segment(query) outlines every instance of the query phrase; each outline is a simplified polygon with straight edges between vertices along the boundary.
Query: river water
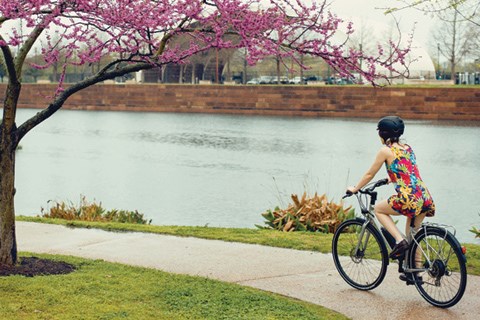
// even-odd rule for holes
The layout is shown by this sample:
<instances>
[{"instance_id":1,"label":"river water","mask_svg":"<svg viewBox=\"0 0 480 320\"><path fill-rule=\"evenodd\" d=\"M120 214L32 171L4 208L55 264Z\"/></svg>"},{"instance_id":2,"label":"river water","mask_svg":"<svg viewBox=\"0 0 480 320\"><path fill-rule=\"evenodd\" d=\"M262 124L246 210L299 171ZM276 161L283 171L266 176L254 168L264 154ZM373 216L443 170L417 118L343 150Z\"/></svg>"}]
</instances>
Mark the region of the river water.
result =
<instances>
[{"instance_id":1,"label":"river water","mask_svg":"<svg viewBox=\"0 0 480 320\"><path fill-rule=\"evenodd\" d=\"M354 185L371 164L380 146L375 120L324 119L189 114L105 112L61 110L51 118L30 132L20 143L22 149L17 152L16 195L16 214L39 215L41 208L47 208L49 200L72 202L78 204L82 194L87 200L101 202L104 208L137 210L158 225L181 225L255 228L255 224L263 224L261 213L270 208L288 205L292 193L326 193L331 200L339 201L347 185ZM429 221L454 225L461 241L479 243L468 230L473 226L480 227L480 198L477 194L477 181L480 176L480 123L406 121L405 141L414 147L422 176L436 201L437 215ZM20 109L18 113L18 124L34 114L36 110ZM386 186L380 192L380 199L385 198L392 193L392 186ZM383 168L375 178L384 178L386 174ZM345 201L355 205L354 198Z\"/></svg>"}]
</instances>

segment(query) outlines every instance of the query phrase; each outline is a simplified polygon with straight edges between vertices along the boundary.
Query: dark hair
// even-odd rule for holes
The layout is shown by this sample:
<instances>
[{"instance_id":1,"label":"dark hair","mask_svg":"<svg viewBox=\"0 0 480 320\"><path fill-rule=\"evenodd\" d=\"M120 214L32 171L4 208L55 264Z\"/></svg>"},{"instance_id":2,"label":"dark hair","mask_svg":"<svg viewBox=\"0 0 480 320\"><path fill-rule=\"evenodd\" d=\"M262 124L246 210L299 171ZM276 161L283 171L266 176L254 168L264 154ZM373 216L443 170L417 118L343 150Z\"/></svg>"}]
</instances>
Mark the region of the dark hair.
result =
<instances>
[{"instance_id":1,"label":"dark hair","mask_svg":"<svg viewBox=\"0 0 480 320\"><path fill-rule=\"evenodd\" d=\"M382 137L387 145L393 144L394 143L398 143L400 139L400 137L389 137L386 139Z\"/></svg>"}]
</instances>

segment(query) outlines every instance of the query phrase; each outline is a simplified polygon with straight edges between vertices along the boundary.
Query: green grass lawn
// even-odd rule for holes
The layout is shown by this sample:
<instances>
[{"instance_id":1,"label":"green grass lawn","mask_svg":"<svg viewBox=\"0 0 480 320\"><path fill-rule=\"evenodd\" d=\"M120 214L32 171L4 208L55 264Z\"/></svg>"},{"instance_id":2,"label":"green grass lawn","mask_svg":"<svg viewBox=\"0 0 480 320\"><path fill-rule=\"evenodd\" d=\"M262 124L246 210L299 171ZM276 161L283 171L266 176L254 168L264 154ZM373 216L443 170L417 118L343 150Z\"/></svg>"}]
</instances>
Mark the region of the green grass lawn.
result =
<instances>
[{"instance_id":1,"label":"green grass lawn","mask_svg":"<svg viewBox=\"0 0 480 320\"><path fill-rule=\"evenodd\" d=\"M128 266L97 260L88 260L80 258L44 254L35 256L72 263L76 268L76 272L64 275L27 277L19 276L0 277L0 319L185 319L347 319L342 315L317 305L312 304L255 289L205 278L182 275L176 275L152 269ZM17 220L59 224L72 227L95 228L120 232L135 231L248 243L303 250L330 252L332 235L306 232L293 232L287 233L271 230L139 225L118 223L108 223L72 221L31 217L18 217ZM480 245L467 244L468 274L480 275ZM28 252L20 256L31 256Z\"/></svg>"},{"instance_id":2,"label":"green grass lawn","mask_svg":"<svg viewBox=\"0 0 480 320\"><path fill-rule=\"evenodd\" d=\"M129 266L96 260L87 260L73 257L44 255L36 255L37 257L60 260L74 265L78 269L71 274L29 277L19 276L0 277L0 319L140 319L170 320L181 319L348 319L342 315L323 307L255 289L199 277L176 275L156 270Z\"/></svg>"},{"instance_id":3,"label":"green grass lawn","mask_svg":"<svg viewBox=\"0 0 480 320\"><path fill-rule=\"evenodd\" d=\"M163 226L132 224L77 221L70 221L58 219L49 219L37 217L31 217L21 216L16 219L22 221L26 221L59 224L72 227L95 228L111 231L128 231L145 232L185 237L196 237L201 238L263 245L277 247L301 250L316 251L324 253L331 253L331 248L332 234L327 234L307 232L282 232L274 230L258 229L221 228L203 227L175 226ZM474 244L464 244L467 249L467 269L469 274L474 275L480 275L480 245Z\"/></svg>"}]
</instances>

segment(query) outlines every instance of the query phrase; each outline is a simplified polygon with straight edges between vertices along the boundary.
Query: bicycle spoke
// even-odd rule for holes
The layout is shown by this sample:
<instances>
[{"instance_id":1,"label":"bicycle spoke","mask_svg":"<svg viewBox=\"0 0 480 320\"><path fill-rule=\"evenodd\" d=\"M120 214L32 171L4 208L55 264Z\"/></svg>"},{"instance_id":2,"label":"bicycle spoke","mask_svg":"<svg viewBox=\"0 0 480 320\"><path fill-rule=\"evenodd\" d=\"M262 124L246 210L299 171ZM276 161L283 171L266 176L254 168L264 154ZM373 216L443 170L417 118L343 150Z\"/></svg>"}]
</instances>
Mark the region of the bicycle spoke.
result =
<instances>
[{"instance_id":1,"label":"bicycle spoke","mask_svg":"<svg viewBox=\"0 0 480 320\"><path fill-rule=\"evenodd\" d=\"M384 277L386 272L387 254L385 247L383 252L380 244L381 238L378 232L372 233L371 227L363 226L363 223L355 220L347 221L336 230L332 244L332 250L336 267L341 275L349 284L358 289L363 290L368 290L372 289L380 284Z\"/></svg>"},{"instance_id":2,"label":"bicycle spoke","mask_svg":"<svg viewBox=\"0 0 480 320\"><path fill-rule=\"evenodd\" d=\"M466 284L466 268L458 248L454 244L453 236L447 234L445 230L438 228L434 229L425 229L425 231L413 245L413 252L421 252L421 267L427 270L417 273L417 277L421 277L422 281L415 284L420 293L427 301L436 306L443 307L449 307L457 303L463 295ZM411 253L409 262L411 266L417 266L416 261L419 257Z\"/></svg>"}]
</instances>

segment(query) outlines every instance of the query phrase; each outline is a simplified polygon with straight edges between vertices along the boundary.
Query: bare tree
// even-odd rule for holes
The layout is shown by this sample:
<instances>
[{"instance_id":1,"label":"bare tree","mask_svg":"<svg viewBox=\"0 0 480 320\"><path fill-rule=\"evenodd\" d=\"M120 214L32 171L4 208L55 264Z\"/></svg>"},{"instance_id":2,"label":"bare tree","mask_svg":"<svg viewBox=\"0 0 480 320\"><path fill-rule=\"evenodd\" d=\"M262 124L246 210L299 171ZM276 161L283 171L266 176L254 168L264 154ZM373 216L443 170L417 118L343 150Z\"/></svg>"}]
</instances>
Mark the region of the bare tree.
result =
<instances>
[{"instance_id":1,"label":"bare tree","mask_svg":"<svg viewBox=\"0 0 480 320\"><path fill-rule=\"evenodd\" d=\"M468 40L467 44L468 46L468 51L467 55L471 62L472 60L476 66L477 72L480 68L480 28L468 28L466 33L466 37Z\"/></svg>"},{"instance_id":2,"label":"bare tree","mask_svg":"<svg viewBox=\"0 0 480 320\"><path fill-rule=\"evenodd\" d=\"M367 52L373 52L375 45L377 41L374 35L374 30L372 26L366 22L363 18L360 22L359 26L356 27L356 33L350 37L350 46L359 50ZM359 62L361 69L363 66L363 62L361 59ZM363 82L361 75L359 81Z\"/></svg>"},{"instance_id":3,"label":"bare tree","mask_svg":"<svg viewBox=\"0 0 480 320\"><path fill-rule=\"evenodd\" d=\"M477 26L480 26L480 1L476 0L398 0L396 1L402 4L398 7L388 8L386 12L389 13L410 8L421 11L425 13L439 16L445 15L445 12L456 11L457 15L457 21L467 21Z\"/></svg>"},{"instance_id":4,"label":"bare tree","mask_svg":"<svg viewBox=\"0 0 480 320\"><path fill-rule=\"evenodd\" d=\"M377 41L374 32L374 27L363 19L361 19L359 25L355 25L356 33L350 37L350 45L366 52L373 52L375 48L375 45Z\"/></svg>"},{"instance_id":5,"label":"bare tree","mask_svg":"<svg viewBox=\"0 0 480 320\"><path fill-rule=\"evenodd\" d=\"M455 77L457 66L467 55L471 50L470 39L469 41L468 34L469 31L468 26L459 14L457 10L452 9L448 12L444 12L439 29L437 31L433 36L439 54L445 58L448 62L452 79L455 79Z\"/></svg>"}]
</instances>

